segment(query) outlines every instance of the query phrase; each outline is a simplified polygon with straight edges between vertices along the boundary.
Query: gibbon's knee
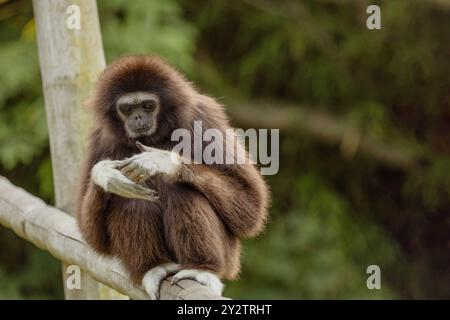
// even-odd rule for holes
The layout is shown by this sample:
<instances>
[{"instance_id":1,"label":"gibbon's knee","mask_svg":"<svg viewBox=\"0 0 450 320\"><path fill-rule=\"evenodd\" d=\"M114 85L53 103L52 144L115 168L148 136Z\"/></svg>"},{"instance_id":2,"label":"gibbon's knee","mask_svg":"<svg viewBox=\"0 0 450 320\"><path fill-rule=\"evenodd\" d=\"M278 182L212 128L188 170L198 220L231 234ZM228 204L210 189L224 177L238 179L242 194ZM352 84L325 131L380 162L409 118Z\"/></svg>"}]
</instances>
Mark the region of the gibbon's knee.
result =
<instances>
[{"instance_id":1,"label":"gibbon's knee","mask_svg":"<svg viewBox=\"0 0 450 320\"><path fill-rule=\"evenodd\" d=\"M225 231L223 225L214 211L205 198L194 191L181 189L184 187L178 187L174 195L169 201L166 213L164 217L164 226L166 238L169 248L183 268L190 268L210 270L219 274L223 273L225 266Z\"/></svg>"},{"instance_id":2,"label":"gibbon's knee","mask_svg":"<svg viewBox=\"0 0 450 320\"><path fill-rule=\"evenodd\" d=\"M107 226L113 255L120 257L124 266L129 270L132 281L140 283L141 278L147 271L156 266L165 263L170 262L170 257L165 244L162 213L158 205L147 201L139 200L124 200L118 197L114 197L110 205L112 209L108 213L108 217Z\"/></svg>"}]
</instances>

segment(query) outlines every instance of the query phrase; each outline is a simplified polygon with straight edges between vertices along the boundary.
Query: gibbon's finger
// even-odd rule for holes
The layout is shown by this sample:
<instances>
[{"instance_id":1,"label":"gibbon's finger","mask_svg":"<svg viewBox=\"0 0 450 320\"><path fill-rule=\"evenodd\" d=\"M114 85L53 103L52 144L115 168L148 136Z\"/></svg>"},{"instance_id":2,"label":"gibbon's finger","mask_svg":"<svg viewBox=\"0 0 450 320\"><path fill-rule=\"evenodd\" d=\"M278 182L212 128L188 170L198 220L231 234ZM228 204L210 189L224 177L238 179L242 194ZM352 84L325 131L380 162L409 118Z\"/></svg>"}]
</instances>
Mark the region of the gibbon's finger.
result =
<instances>
[{"instance_id":1,"label":"gibbon's finger","mask_svg":"<svg viewBox=\"0 0 450 320\"><path fill-rule=\"evenodd\" d=\"M156 174L156 168L154 167L147 168L143 167L138 163L133 162L128 165L122 168L121 171L122 173L132 180L135 180L131 177L136 177L136 175L145 175L146 177L147 178Z\"/></svg>"},{"instance_id":2,"label":"gibbon's finger","mask_svg":"<svg viewBox=\"0 0 450 320\"><path fill-rule=\"evenodd\" d=\"M131 180L129 178L127 173L122 170L118 169L113 169L113 174L116 178L120 180L125 184L131 182Z\"/></svg>"},{"instance_id":3,"label":"gibbon's finger","mask_svg":"<svg viewBox=\"0 0 450 320\"><path fill-rule=\"evenodd\" d=\"M136 145L141 151L146 152L151 152L161 150L156 148L155 148L143 145L143 144L138 141L136 141Z\"/></svg>"},{"instance_id":4,"label":"gibbon's finger","mask_svg":"<svg viewBox=\"0 0 450 320\"><path fill-rule=\"evenodd\" d=\"M117 161L112 160L108 159L104 159L96 163L96 165L98 165L102 167L102 168L107 170L109 169L113 169L118 165Z\"/></svg>"},{"instance_id":5,"label":"gibbon's finger","mask_svg":"<svg viewBox=\"0 0 450 320\"><path fill-rule=\"evenodd\" d=\"M148 188L143 187L132 182L128 180L124 181L120 178L116 178L111 180L108 186L108 191L123 197L135 199L140 199L154 201L158 199L156 191Z\"/></svg>"},{"instance_id":6,"label":"gibbon's finger","mask_svg":"<svg viewBox=\"0 0 450 320\"><path fill-rule=\"evenodd\" d=\"M134 169L136 170L130 171L126 174L127 178L136 183L139 183L140 180L147 176L144 170L139 168Z\"/></svg>"},{"instance_id":7,"label":"gibbon's finger","mask_svg":"<svg viewBox=\"0 0 450 320\"><path fill-rule=\"evenodd\" d=\"M107 190L108 192L113 193L120 196L128 198L131 198L131 195L124 186L123 182L118 179L115 178L108 181Z\"/></svg>"},{"instance_id":8,"label":"gibbon's finger","mask_svg":"<svg viewBox=\"0 0 450 320\"><path fill-rule=\"evenodd\" d=\"M145 176L146 176L146 171L141 168L139 168L135 170L130 172L128 176L130 180L134 181Z\"/></svg>"},{"instance_id":9,"label":"gibbon's finger","mask_svg":"<svg viewBox=\"0 0 450 320\"><path fill-rule=\"evenodd\" d=\"M144 177L143 175L139 175L133 178L132 179L133 182L139 185L142 185L142 182L145 181Z\"/></svg>"},{"instance_id":10,"label":"gibbon's finger","mask_svg":"<svg viewBox=\"0 0 450 320\"><path fill-rule=\"evenodd\" d=\"M112 166L110 167L116 168L121 165L122 161L120 160L112 160L108 163Z\"/></svg>"},{"instance_id":11,"label":"gibbon's finger","mask_svg":"<svg viewBox=\"0 0 450 320\"><path fill-rule=\"evenodd\" d=\"M153 200L155 196L156 192L156 191L144 187L134 183L132 184L124 185L122 186L124 190L129 196L129 197L134 198L148 199Z\"/></svg>"},{"instance_id":12,"label":"gibbon's finger","mask_svg":"<svg viewBox=\"0 0 450 320\"><path fill-rule=\"evenodd\" d=\"M121 169L131 164L136 160L141 158L142 156L142 154L136 154L132 156L131 157L120 160L120 164L118 168L119 169Z\"/></svg>"},{"instance_id":13,"label":"gibbon's finger","mask_svg":"<svg viewBox=\"0 0 450 320\"><path fill-rule=\"evenodd\" d=\"M114 169L110 172L112 177L110 181L111 183L111 187L115 188L114 190L125 193L128 190L125 190L127 185L133 185L133 181L126 176L120 171L118 169Z\"/></svg>"},{"instance_id":14,"label":"gibbon's finger","mask_svg":"<svg viewBox=\"0 0 450 320\"><path fill-rule=\"evenodd\" d=\"M132 194L136 197L138 197L145 200L155 201L159 199L159 198L156 191L139 185L134 183L131 187L130 192Z\"/></svg>"},{"instance_id":15,"label":"gibbon's finger","mask_svg":"<svg viewBox=\"0 0 450 320\"><path fill-rule=\"evenodd\" d=\"M133 164L132 162L127 165L121 168L120 170L122 173L123 174L128 177L134 170L135 172L136 167L134 163Z\"/></svg>"},{"instance_id":16,"label":"gibbon's finger","mask_svg":"<svg viewBox=\"0 0 450 320\"><path fill-rule=\"evenodd\" d=\"M117 189L115 193L120 196L127 198L134 199L139 199L144 200L155 201L159 199L158 196L152 194L145 191L130 189Z\"/></svg>"},{"instance_id":17,"label":"gibbon's finger","mask_svg":"<svg viewBox=\"0 0 450 320\"><path fill-rule=\"evenodd\" d=\"M149 177L146 175L142 175L140 176L136 179L135 183L140 184L146 183L145 182Z\"/></svg>"},{"instance_id":18,"label":"gibbon's finger","mask_svg":"<svg viewBox=\"0 0 450 320\"><path fill-rule=\"evenodd\" d=\"M157 193L155 190L141 186L135 183L127 178L123 176L119 177L119 178L121 182L121 187L127 191L131 192L133 194L136 192L141 194L145 194L156 195Z\"/></svg>"},{"instance_id":19,"label":"gibbon's finger","mask_svg":"<svg viewBox=\"0 0 450 320\"><path fill-rule=\"evenodd\" d=\"M104 163L104 166L112 169L116 169L121 163L121 161L119 160L112 160L106 159L108 160L103 160L100 162Z\"/></svg>"},{"instance_id":20,"label":"gibbon's finger","mask_svg":"<svg viewBox=\"0 0 450 320\"><path fill-rule=\"evenodd\" d=\"M118 169L122 169L130 164L136 159L135 156L132 156L132 157L124 159L125 160L121 160L121 162L119 166L118 165Z\"/></svg>"}]
</instances>

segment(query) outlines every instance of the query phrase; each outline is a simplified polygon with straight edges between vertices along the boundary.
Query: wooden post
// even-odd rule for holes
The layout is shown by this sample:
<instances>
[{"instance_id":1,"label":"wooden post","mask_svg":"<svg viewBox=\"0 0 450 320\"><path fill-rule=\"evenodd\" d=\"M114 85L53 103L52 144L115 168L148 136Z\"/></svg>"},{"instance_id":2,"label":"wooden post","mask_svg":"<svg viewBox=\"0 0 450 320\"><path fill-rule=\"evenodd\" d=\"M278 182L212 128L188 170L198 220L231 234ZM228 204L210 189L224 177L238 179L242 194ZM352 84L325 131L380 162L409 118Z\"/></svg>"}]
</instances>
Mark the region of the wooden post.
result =
<instances>
[{"instance_id":1,"label":"wooden post","mask_svg":"<svg viewBox=\"0 0 450 320\"><path fill-rule=\"evenodd\" d=\"M84 155L86 136L91 121L83 105L89 94L91 89L99 74L105 67L105 61L99 24L96 0L33 0L33 6L36 25L37 38L49 133L55 191L56 206L66 212L73 213L76 190L76 185L79 175L81 161ZM63 274L65 299L98 299L103 296L118 297L113 293L99 294L108 291L103 288L86 273L82 274L81 286L80 290L66 288L66 267L63 262ZM79 27L73 21L77 22L78 17L80 22Z\"/></svg>"}]
</instances>

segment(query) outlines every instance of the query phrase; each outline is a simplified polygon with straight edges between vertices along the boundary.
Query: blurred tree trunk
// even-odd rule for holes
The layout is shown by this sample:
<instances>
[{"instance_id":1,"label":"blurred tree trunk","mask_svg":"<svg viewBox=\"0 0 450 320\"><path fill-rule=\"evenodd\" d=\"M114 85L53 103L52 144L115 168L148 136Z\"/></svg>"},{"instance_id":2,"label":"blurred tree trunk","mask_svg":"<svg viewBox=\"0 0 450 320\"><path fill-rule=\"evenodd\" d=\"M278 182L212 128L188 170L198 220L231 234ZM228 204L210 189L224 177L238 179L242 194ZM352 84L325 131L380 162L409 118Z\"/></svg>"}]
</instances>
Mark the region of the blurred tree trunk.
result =
<instances>
[{"instance_id":1,"label":"blurred tree trunk","mask_svg":"<svg viewBox=\"0 0 450 320\"><path fill-rule=\"evenodd\" d=\"M33 0L33 4L39 52L39 56L48 124L53 171L56 205L60 209L73 214L77 182L79 177L80 166L84 151L87 132L91 121L83 105L91 89L99 74L105 67L105 61L99 25L96 0L69 0L47 1ZM83 271L81 278L81 289L75 289L69 290L66 285L66 267L63 262L63 282L66 299L98 299L102 297L114 298L118 296L101 286Z\"/></svg>"}]
</instances>

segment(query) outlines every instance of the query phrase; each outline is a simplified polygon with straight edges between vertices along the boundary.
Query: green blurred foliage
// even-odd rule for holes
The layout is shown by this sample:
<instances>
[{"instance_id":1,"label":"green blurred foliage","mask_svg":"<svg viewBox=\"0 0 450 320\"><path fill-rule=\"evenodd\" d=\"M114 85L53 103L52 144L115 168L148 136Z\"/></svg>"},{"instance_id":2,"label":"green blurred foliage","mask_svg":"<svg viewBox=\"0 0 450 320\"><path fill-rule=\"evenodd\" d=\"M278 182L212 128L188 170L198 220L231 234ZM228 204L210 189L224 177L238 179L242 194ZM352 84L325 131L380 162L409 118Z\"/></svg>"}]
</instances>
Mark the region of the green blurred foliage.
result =
<instances>
[{"instance_id":1,"label":"green blurred foliage","mask_svg":"<svg viewBox=\"0 0 450 320\"><path fill-rule=\"evenodd\" d=\"M186 21L181 15L182 7L175 1L141 1L111 0L109 1L98 1L104 46L108 61L112 60L126 54L157 53L185 71L192 68L195 45L195 27Z\"/></svg>"},{"instance_id":2,"label":"green blurred foliage","mask_svg":"<svg viewBox=\"0 0 450 320\"><path fill-rule=\"evenodd\" d=\"M299 202L281 218L272 222L267 236L250 244L244 256L245 269L242 275L244 281L231 282L227 289L230 295L248 299L256 298L267 299L275 298L288 299L333 299L337 298L350 299L392 298L396 296L389 287L382 290L367 290L365 269L376 261L382 270L393 268L398 254L397 249L376 225L353 220L349 215L350 208L348 203L334 191L316 174L311 172L300 178L295 193Z\"/></svg>"},{"instance_id":3,"label":"green blurred foliage","mask_svg":"<svg viewBox=\"0 0 450 320\"><path fill-rule=\"evenodd\" d=\"M271 214L266 233L244 243L242 272L239 281L228 282L225 294L234 298L369 298L450 298L450 218L450 160L450 62L450 8L433 1L376 1L382 8L382 31L370 31L365 27L366 1L332 1L260 0L214 1L184 0L147 1L99 0L98 4L106 57L110 61L124 54L139 53L157 53L184 71L205 92L224 99L278 100L319 109L340 118L383 143L408 141L426 152L426 159L418 165L402 169L390 168L368 156L342 157L338 146L324 145L312 136L281 132L280 173L268 179L273 195ZM18 0L0 4L0 61L4 61L0 75L0 173L49 202L53 202L51 166L31 3ZM14 236L10 231L0 230L0 298L62 298L59 262ZM367 290L365 269L372 264L380 265L382 272L382 290ZM232 119L234 124L239 125L239 119Z\"/></svg>"}]
</instances>

